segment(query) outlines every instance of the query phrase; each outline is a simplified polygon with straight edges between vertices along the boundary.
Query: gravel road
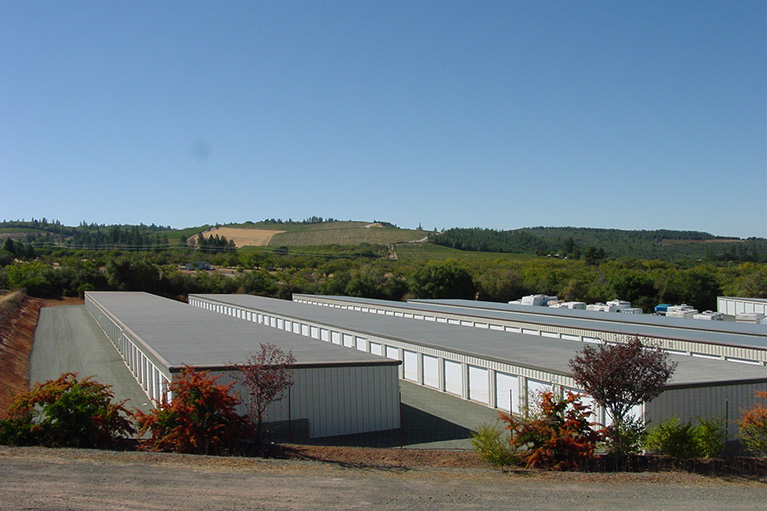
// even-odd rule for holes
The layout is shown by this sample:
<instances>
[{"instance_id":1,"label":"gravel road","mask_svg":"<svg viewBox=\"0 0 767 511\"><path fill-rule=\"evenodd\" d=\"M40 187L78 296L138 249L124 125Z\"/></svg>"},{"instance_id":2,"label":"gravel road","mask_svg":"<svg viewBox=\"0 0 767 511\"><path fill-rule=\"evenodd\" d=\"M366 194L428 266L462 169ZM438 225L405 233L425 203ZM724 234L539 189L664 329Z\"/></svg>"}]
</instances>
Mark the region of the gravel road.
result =
<instances>
[{"instance_id":1,"label":"gravel road","mask_svg":"<svg viewBox=\"0 0 767 511\"><path fill-rule=\"evenodd\" d=\"M503 473L490 469L450 469L428 468L398 469L364 469L307 461L264 460L134 452L111 452L68 449L18 448L0 447L0 510L32 509L37 510L193 510L327 509L331 510L369 508L413 510L476 509L501 509L505 508L575 510L750 510L765 509L767 501L767 483L740 479L711 478L681 473L601 474L523 472Z\"/></svg>"}]
</instances>

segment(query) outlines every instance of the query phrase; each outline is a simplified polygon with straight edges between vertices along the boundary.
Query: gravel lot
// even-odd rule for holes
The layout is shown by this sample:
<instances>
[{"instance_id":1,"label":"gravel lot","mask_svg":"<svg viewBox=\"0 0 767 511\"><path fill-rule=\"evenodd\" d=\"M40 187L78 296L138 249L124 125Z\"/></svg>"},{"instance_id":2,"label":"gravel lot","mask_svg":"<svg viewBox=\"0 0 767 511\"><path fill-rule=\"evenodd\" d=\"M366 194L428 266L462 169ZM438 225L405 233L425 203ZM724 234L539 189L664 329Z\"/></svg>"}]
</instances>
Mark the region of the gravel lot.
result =
<instances>
[{"instance_id":1,"label":"gravel lot","mask_svg":"<svg viewBox=\"0 0 767 511\"><path fill-rule=\"evenodd\" d=\"M490 469L405 468L351 468L345 465L307 461L266 460L131 452L109 452L68 449L16 448L0 447L0 509L101 510L182 509L186 511L216 509L238 510L253 509L352 509L374 506L384 509L501 509L513 506L529 509L608 510L763 510L767 501L767 483L742 479L711 478L673 472L629 474L604 474L520 472L503 473Z\"/></svg>"}]
</instances>

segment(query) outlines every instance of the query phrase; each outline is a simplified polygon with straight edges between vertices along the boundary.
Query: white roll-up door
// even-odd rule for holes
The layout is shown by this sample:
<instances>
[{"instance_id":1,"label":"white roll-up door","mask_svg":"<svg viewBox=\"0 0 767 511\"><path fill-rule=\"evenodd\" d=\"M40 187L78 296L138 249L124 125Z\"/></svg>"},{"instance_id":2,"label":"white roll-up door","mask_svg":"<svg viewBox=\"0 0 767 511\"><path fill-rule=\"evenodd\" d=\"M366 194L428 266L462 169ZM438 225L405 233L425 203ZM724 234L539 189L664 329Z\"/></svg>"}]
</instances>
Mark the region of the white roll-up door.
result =
<instances>
[{"instance_id":1,"label":"white roll-up door","mask_svg":"<svg viewBox=\"0 0 767 511\"><path fill-rule=\"evenodd\" d=\"M427 355L422 355L423 363L423 385L439 389L439 358Z\"/></svg>"},{"instance_id":2,"label":"white roll-up door","mask_svg":"<svg viewBox=\"0 0 767 511\"><path fill-rule=\"evenodd\" d=\"M354 347L353 340L353 336L349 334L343 334L343 345L346 347Z\"/></svg>"},{"instance_id":3,"label":"white roll-up door","mask_svg":"<svg viewBox=\"0 0 767 511\"><path fill-rule=\"evenodd\" d=\"M600 420L599 419L596 414L596 403L591 396L586 394L584 390L580 389L568 388L563 388L565 398L568 391L574 394L580 394L580 403L589 407L592 414L589 420L594 421Z\"/></svg>"},{"instance_id":4,"label":"white roll-up door","mask_svg":"<svg viewBox=\"0 0 767 511\"><path fill-rule=\"evenodd\" d=\"M331 343L340 345L341 343L341 336L339 332L333 331L331 333Z\"/></svg>"},{"instance_id":5,"label":"white roll-up door","mask_svg":"<svg viewBox=\"0 0 767 511\"><path fill-rule=\"evenodd\" d=\"M496 407L514 413L519 413L519 386L518 377L510 374L500 372L496 372Z\"/></svg>"},{"instance_id":6,"label":"white roll-up door","mask_svg":"<svg viewBox=\"0 0 767 511\"><path fill-rule=\"evenodd\" d=\"M417 353L411 351L405 350L403 351L404 359L404 378L411 381L418 382L418 360Z\"/></svg>"},{"instance_id":7,"label":"white roll-up door","mask_svg":"<svg viewBox=\"0 0 767 511\"><path fill-rule=\"evenodd\" d=\"M535 408L540 401L540 394L552 391L552 384L532 379L528 379L527 384L528 396L528 406L531 410Z\"/></svg>"},{"instance_id":8,"label":"white roll-up door","mask_svg":"<svg viewBox=\"0 0 767 511\"><path fill-rule=\"evenodd\" d=\"M365 338L361 337L355 337L355 339L356 349L360 351L367 351L366 340Z\"/></svg>"},{"instance_id":9,"label":"white roll-up door","mask_svg":"<svg viewBox=\"0 0 767 511\"><path fill-rule=\"evenodd\" d=\"M379 343L371 342L370 345L370 352L373 354L377 355L382 356L383 352L382 349L382 345Z\"/></svg>"},{"instance_id":10,"label":"white roll-up door","mask_svg":"<svg viewBox=\"0 0 767 511\"><path fill-rule=\"evenodd\" d=\"M390 359L400 360L399 359L399 351L396 347L386 346L386 357Z\"/></svg>"},{"instance_id":11,"label":"white roll-up door","mask_svg":"<svg viewBox=\"0 0 767 511\"><path fill-rule=\"evenodd\" d=\"M468 370L469 382L469 399L475 401L480 402L485 404L489 404L489 390L488 371L487 369L474 366L469 366Z\"/></svg>"},{"instance_id":12,"label":"white roll-up door","mask_svg":"<svg viewBox=\"0 0 767 511\"><path fill-rule=\"evenodd\" d=\"M452 394L462 396L463 392L463 380L462 367L461 363L447 360L445 360L444 363L445 391Z\"/></svg>"},{"instance_id":13,"label":"white roll-up door","mask_svg":"<svg viewBox=\"0 0 767 511\"><path fill-rule=\"evenodd\" d=\"M329 342L329 330L323 328L320 332L320 338L322 341Z\"/></svg>"}]
</instances>

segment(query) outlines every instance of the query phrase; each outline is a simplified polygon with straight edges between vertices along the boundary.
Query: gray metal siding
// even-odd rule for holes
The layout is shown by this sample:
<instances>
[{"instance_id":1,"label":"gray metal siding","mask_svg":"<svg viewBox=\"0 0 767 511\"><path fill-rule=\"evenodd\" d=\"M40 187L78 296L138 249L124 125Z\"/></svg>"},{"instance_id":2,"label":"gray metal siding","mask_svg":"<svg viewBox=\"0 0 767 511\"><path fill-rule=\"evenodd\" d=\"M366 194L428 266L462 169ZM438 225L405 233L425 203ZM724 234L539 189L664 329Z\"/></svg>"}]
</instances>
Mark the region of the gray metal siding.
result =
<instances>
[{"instance_id":1,"label":"gray metal siding","mask_svg":"<svg viewBox=\"0 0 767 511\"><path fill-rule=\"evenodd\" d=\"M737 425L735 421L739 420L741 410L752 407L756 402L755 391L767 391L767 383L752 383L750 384L726 385L683 388L676 389L672 388L666 389L659 397L645 405L645 419L649 424L658 423L675 416L683 422L692 421L699 417L708 418L718 417L727 420L728 436L731 440L737 436Z\"/></svg>"}]
</instances>

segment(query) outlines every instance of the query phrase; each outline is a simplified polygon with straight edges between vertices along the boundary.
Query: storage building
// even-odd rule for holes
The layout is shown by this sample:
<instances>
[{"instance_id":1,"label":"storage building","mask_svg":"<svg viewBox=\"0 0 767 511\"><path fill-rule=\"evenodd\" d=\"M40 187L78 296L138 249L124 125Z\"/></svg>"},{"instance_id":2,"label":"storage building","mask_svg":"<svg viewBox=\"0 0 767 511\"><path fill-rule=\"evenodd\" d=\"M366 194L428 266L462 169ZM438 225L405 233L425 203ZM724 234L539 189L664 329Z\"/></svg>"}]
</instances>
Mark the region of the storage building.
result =
<instances>
[{"instance_id":1,"label":"storage building","mask_svg":"<svg viewBox=\"0 0 767 511\"><path fill-rule=\"evenodd\" d=\"M583 346L580 342L602 342L599 339L568 338L545 334L557 332L553 326L542 332L540 322L534 331L507 329L498 318L483 317L458 308L449 313L427 304L326 296L296 295L293 302L246 295L190 295L190 305L282 329L287 329L310 338L402 361L400 378L500 410L523 413L537 392L549 390L579 390L572 378L568 363ZM767 390L767 369L761 364L738 363L675 354L671 357L680 364L661 397L633 412L647 420L655 422L677 415L681 420L717 416L735 418L740 408L754 403L754 390ZM598 420L608 422L602 410L596 409ZM728 433L731 438L735 436L735 427L730 425Z\"/></svg>"},{"instance_id":2,"label":"storage building","mask_svg":"<svg viewBox=\"0 0 767 511\"><path fill-rule=\"evenodd\" d=\"M287 395L268 409L269 422L289 421L312 437L323 437L395 429L399 427L400 412L398 370L399 362L369 353L348 350L304 338L290 328L280 331L252 322L239 321L223 315L192 308L183 303L140 292L86 292L85 299L86 308L99 324L120 354L136 379L150 398L158 401L167 390L169 382L186 366L209 371L214 375L222 375L221 382L232 381L229 364L243 363L265 343L277 345L284 352L292 352L296 360L294 368L294 383Z\"/></svg>"}]
</instances>

